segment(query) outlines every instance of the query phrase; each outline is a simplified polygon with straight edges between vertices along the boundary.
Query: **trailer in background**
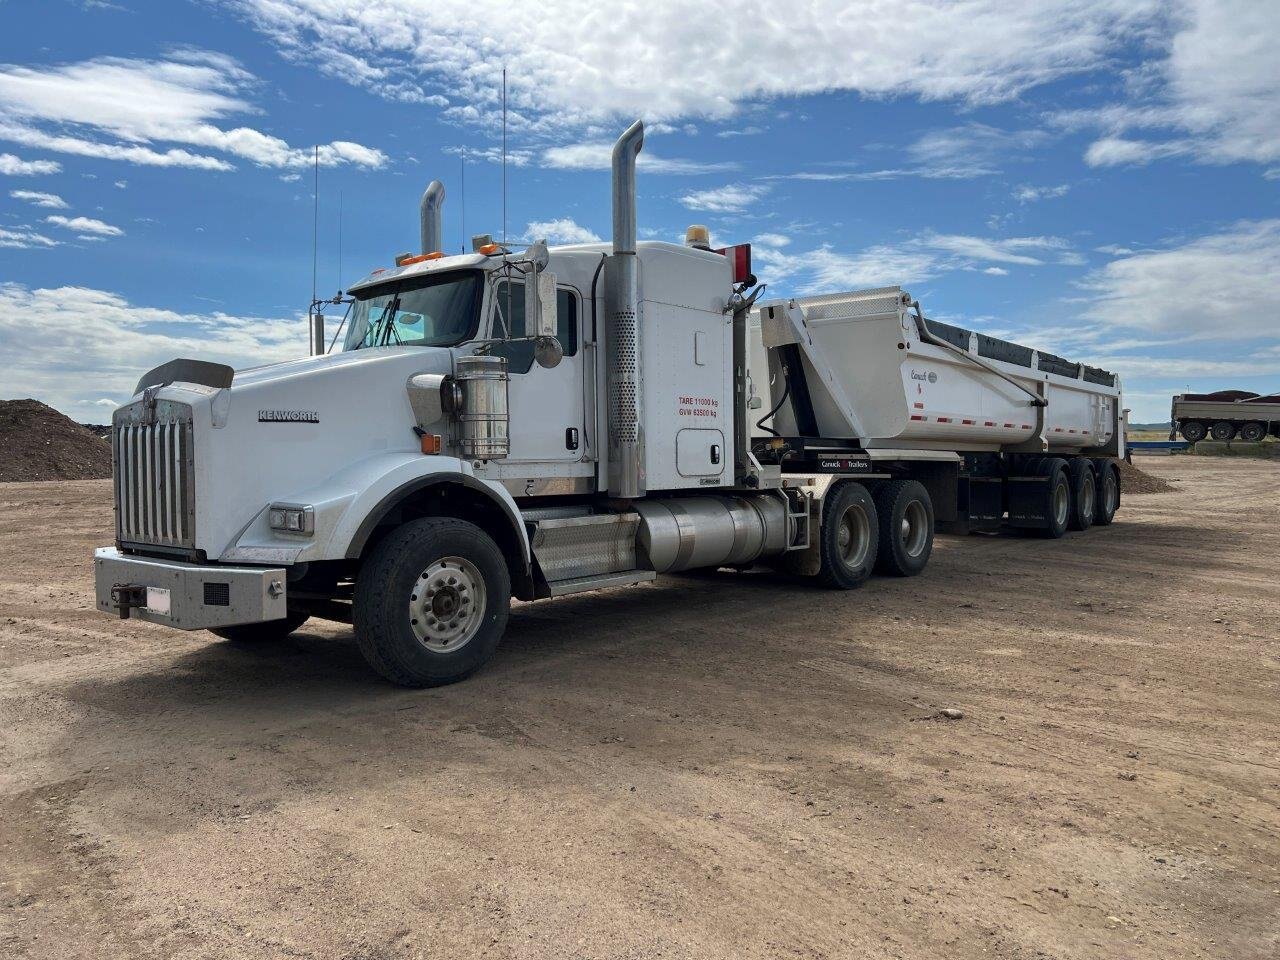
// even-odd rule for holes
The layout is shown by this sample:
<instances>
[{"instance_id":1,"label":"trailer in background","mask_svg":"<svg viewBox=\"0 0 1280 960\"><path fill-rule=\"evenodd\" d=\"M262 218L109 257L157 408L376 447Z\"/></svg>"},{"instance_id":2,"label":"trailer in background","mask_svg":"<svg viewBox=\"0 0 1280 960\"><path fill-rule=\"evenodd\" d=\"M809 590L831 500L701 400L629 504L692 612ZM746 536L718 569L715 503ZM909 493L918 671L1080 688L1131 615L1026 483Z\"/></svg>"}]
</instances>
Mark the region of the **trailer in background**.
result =
<instances>
[{"instance_id":1,"label":"trailer in background","mask_svg":"<svg viewBox=\"0 0 1280 960\"><path fill-rule=\"evenodd\" d=\"M1261 395L1249 391L1224 390L1205 394L1188 393L1174 396L1172 401L1170 439L1175 439L1179 432L1186 441L1194 444L1206 438L1221 442L1237 439L1247 442L1260 442L1268 436L1280 437L1280 394Z\"/></svg>"}]
</instances>

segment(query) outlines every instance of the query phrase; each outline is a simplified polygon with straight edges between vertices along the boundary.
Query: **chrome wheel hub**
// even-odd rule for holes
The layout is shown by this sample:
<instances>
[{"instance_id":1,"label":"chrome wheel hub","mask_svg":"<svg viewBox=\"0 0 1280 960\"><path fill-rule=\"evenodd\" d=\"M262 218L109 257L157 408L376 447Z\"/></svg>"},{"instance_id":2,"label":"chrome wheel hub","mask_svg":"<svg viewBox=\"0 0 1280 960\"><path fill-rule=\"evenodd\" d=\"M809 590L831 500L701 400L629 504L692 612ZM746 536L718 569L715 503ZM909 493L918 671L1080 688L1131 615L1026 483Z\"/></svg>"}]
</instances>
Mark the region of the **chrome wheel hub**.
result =
<instances>
[{"instance_id":1,"label":"chrome wheel hub","mask_svg":"<svg viewBox=\"0 0 1280 960\"><path fill-rule=\"evenodd\" d=\"M414 634L429 650L439 653L453 652L466 644L474 637L483 621L486 605L486 596L483 577L475 566L464 558L449 556L436 561L424 570L413 586L409 603L409 618Z\"/></svg>"},{"instance_id":2,"label":"chrome wheel hub","mask_svg":"<svg viewBox=\"0 0 1280 960\"><path fill-rule=\"evenodd\" d=\"M927 542L928 520L924 506L919 500L913 500L906 507L900 527L900 540L905 553L912 557L918 557L923 551Z\"/></svg>"},{"instance_id":3,"label":"chrome wheel hub","mask_svg":"<svg viewBox=\"0 0 1280 960\"><path fill-rule=\"evenodd\" d=\"M847 508L841 519L837 534L837 544L841 559L845 566L855 569L860 568L866 561L869 548L871 526L866 512L856 504Z\"/></svg>"},{"instance_id":4,"label":"chrome wheel hub","mask_svg":"<svg viewBox=\"0 0 1280 960\"><path fill-rule=\"evenodd\" d=\"M1069 511L1070 493L1068 485L1064 479L1055 486L1053 496L1053 509L1056 523L1060 525L1066 523Z\"/></svg>"}]
</instances>

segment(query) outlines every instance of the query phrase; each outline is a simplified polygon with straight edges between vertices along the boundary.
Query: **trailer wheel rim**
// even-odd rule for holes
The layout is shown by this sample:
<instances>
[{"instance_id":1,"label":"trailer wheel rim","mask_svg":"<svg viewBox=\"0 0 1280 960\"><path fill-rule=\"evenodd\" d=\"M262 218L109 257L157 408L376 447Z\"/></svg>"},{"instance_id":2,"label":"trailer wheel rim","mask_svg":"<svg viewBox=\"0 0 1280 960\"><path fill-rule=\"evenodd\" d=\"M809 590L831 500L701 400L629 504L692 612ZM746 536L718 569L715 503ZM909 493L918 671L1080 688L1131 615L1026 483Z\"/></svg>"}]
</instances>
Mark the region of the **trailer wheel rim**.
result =
<instances>
[{"instance_id":1,"label":"trailer wheel rim","mask_svg":"<svg viewBox=\"0 0 1280 960\"><path fill-rule=\"evenodd\" d=\"M410 625L417 639L433 653L452 653L469 643L478 632L484 620L487 599L483 576L475 565L465 558L448 556L436 561L424 570L413 586L409 602Z\"/></svg>"},{"instance_id":2,"label":"trailer wheel rim","mask_svg":"<svg viewBox=\"0 0 1280 960\"><path fill-rule=\"evenodd\" d=\"M1081 514L1086 517L1092 517L1095 509L1095 485L1092 476L1086 476L1083 480L1081 486Z\"/></svg>"},{"instance_id":3,"label":"trailer wheel rim","mask_svg":"<svg viewBox=\"0 0 1280 960\"><path fill-rule=\"evenodd\" d=\"M1069 515L1070 493L1068 485L1065 478L1061 478L1054 486L1052 501L1053 512L1056 523L1061 525L1066 523Z\"/></svg>"},{"instance_id":4,"label":"trailer wheel rim","mask_svg":"<svg viewBox=\"0 0 1280 960\"><path fill-rule=\"evenodd\" d=\"M860 569L866 562L870 551L871 531L870 519L861 505L856 503L848 506L841 517L837 534L837 545L842 564L851 569Z\"/></svg>"},{"instance_id":5,"label":"trailer wheel rim","mask_svg":"<svg viewBox=\"0 0 1280 960\"><path fill-rule=\"evenodd\" d=\"M1108 470L1104 483L1103 494L1103 503L1104 511L1109 515L1114 512L1116 504L1116 498L1117 486L1114 471Z\"/></svg>"},{"instance_id":6,"label":"trailer wheel rim","mask_svg":"<svg viewBox=\"0 0 1280 960\"><path fill-rule=\"evenodd\" d=\"M919 557L924 551L928 538L928 520L927 513L922 502L918 500L912 500L905 508L900 528L900 538L904 553L913 558Z\"/></svg>"}]
</instances>

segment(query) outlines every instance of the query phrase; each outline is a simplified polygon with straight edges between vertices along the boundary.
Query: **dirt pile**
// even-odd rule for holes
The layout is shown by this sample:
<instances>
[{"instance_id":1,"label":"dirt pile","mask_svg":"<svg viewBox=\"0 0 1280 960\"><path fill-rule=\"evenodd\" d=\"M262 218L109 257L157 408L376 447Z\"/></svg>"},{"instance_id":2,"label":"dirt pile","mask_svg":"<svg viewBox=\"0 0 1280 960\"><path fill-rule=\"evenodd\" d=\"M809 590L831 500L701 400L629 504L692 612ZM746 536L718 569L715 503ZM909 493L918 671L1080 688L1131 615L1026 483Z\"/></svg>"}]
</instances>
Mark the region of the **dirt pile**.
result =
<instances>
[{"instance_id":1,"label":"dirt pile","mask_svg":"<svg viewBox=\"0 0 1280 960\"><path fill-rule=\"evenodd\" d=\"M44 404L32 399L0 401L0 482L95 479L110 478L112 470L111 446L91 431Z\"/></svg>"},{"instance_id":2,"label":"dirt pile","mask_svg":"<svg viewBox=\"0 0 1280 960\"><path fill-rule=\"evenodd\" d=\"M1118 464L1120 469L1122 494L1146 494L1161 493L1173 491L1175 487L1164 479L1147 473L1124 460L1119 460Z\"/></svg>"}]
</instances>

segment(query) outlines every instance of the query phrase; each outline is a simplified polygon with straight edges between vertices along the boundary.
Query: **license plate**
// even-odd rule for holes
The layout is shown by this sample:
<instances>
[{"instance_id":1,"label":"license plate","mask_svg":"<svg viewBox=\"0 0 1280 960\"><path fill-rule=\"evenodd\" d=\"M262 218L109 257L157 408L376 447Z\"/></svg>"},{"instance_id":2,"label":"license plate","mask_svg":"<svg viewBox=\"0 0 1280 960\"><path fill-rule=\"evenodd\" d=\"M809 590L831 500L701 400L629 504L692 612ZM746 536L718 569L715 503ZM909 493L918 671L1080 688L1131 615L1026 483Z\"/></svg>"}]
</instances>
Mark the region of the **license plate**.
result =
<instances>
[{"instance_id":1,"label":"license plate","mask_svg":"<svg viewBox=\"0 0 1280 960\"><path fill-rule=\"evenodd\" d=\"M148 587L146 607L151 612L168 616L171 610L171 592L169 588Z\"/></svg>"}]
</instances>

